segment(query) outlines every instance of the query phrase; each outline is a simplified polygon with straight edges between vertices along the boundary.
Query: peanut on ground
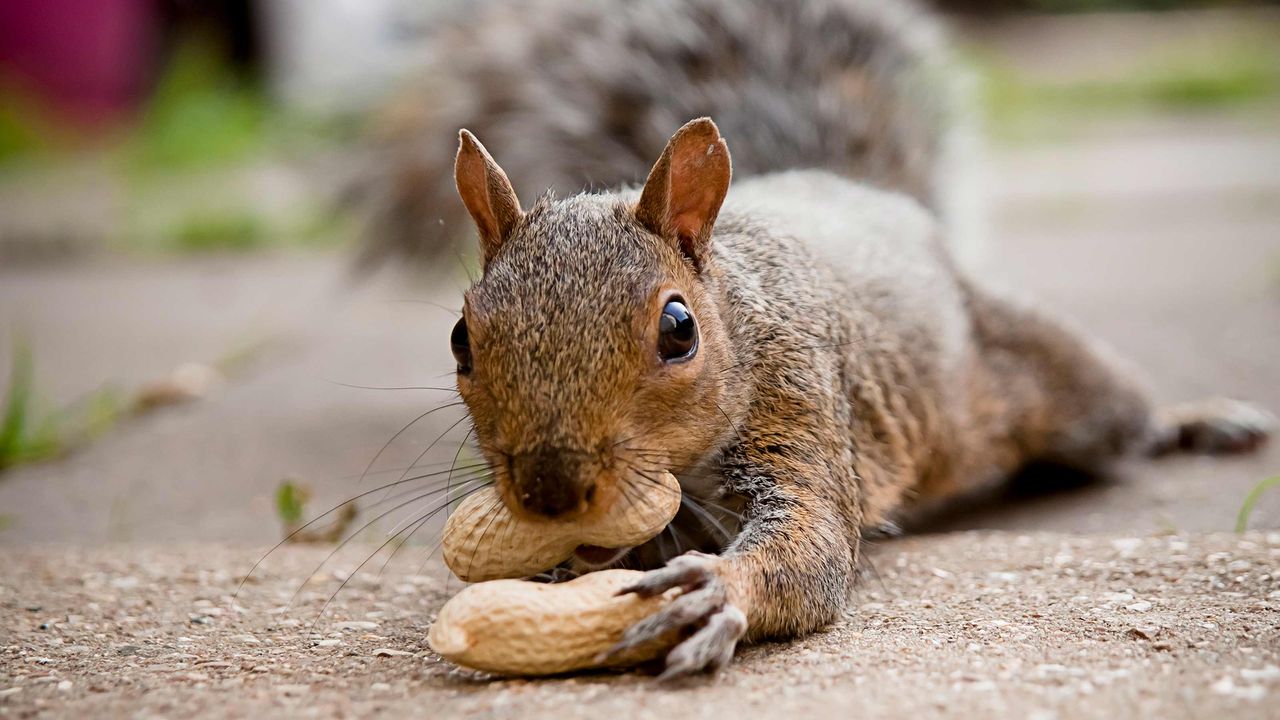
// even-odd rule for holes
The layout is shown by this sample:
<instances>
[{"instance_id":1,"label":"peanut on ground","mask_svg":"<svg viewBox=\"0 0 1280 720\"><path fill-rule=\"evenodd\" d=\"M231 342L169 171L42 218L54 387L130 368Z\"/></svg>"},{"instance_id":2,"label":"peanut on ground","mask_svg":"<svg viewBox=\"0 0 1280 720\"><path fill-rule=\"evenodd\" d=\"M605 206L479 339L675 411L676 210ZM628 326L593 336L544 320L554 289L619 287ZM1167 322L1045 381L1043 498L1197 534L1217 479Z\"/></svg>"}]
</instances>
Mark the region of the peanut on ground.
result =
<instances>
[{"instance_id":1,"label":"peanut on ground","mask_svg":"<svg viewBox=\"0 0 1280 720\"><path fill-rule=\"evenodd\" d=\"M680 592L674 589L666 594L643 599L634 594L618 595L620 590L635 582L643 573L631 570L603 570L560 584L545 584L519 580L499 580L468 586L442 608L429 633L430 647L442 656L460 665L504 675L549 675L607 666L616 667L630 666L656 657L666 649L666 643L639 648L603 662L600 656L615 645L631 625L655 612Z\"/></svg>"}]
</instances>

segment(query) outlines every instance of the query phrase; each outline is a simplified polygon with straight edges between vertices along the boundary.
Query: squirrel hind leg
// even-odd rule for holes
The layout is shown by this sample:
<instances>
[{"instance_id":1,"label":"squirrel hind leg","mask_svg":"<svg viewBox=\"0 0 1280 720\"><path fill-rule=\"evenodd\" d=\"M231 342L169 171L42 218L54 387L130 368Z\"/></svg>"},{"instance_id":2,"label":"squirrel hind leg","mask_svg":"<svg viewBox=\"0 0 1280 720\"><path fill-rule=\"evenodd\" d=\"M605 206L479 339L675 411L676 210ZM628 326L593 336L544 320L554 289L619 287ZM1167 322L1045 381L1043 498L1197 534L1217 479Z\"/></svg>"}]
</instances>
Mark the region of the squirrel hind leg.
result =
<instances>
[{"instance_id":1,"label":"squirrel hind leg","mask_svg":"<svg viewBox=\"0 0 1280 720\"><path fill-rule=\"evenodd\" d=\"M1162 456L1178 452L1218 455L1250 453L1262 447L1276 430L1278 424L1276 417L1267 411L1252 404L1227 398L1213 398L1205 400L1176 405L1162 411L1157 415L1155 432L1149 450L1151 456Z\"/></svg>"}]
</instances>

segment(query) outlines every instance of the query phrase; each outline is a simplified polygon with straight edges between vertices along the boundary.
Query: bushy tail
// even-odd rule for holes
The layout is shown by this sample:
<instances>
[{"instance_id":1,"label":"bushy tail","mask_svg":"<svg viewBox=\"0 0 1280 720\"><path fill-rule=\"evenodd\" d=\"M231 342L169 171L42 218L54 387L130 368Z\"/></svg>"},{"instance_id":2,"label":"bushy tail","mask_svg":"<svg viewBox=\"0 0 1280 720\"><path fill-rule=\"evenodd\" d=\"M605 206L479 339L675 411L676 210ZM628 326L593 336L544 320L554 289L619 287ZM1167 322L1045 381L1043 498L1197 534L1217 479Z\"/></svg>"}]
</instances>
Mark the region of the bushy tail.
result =
<instances>
[{"instance_id":1,"label":"bushy tail","mask_svg":"<svg viewBox=\"0 0 1280 720\"><path fill-rule=\"evenodd\" d=\"M910 195L954 225L964 183L953 176L966 118L938 26L930 15L906 0L649 0L535 0L491 3L482 12L442 30L431 45L432 57L413 85L386 112L358 189L373 215L363 259L366 266L397 255L431 261L473 231L451 181L458 128L471 128L498 159L527 203L550 188L562 194L640 182L672 132L692 117L712 116L730 145L736 178L784 169L820 167Z\"/></svg>"}]
</instances>

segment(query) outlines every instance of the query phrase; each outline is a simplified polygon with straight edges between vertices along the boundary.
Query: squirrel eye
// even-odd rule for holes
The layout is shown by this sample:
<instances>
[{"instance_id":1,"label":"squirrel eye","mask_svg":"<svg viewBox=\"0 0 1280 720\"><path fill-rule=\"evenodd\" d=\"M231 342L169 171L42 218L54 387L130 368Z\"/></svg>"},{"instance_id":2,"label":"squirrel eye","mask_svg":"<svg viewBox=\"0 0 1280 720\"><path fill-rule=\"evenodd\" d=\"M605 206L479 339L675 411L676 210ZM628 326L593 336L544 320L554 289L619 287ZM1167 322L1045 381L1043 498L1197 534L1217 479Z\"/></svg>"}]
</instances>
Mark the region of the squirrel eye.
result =
<instances>
[{"instance_id":1,"label":"squirrel eye","mask_svg":"<svg viewBox=\"0 0 1280 720\"><path fill-rule=\"evenodd\" d=\"M698 343L697 326L694 317L681 298L676 297L665 303L659 323L658 351L661 358L668 362L688 360L695 354Z\"/></svg>"},{"instance_id":2,"label":"squirrel eye","mask_svg":"<svg viewBox=\"0 0 1280 720\"><path fill-rule=\"evenodd\" d=\"M465 375L470 373L472 361L467 327L465 318L461 318L455 325L451 333L450 341L451 349L457 363L457 373Z\"/></svg>"}]
</instances>

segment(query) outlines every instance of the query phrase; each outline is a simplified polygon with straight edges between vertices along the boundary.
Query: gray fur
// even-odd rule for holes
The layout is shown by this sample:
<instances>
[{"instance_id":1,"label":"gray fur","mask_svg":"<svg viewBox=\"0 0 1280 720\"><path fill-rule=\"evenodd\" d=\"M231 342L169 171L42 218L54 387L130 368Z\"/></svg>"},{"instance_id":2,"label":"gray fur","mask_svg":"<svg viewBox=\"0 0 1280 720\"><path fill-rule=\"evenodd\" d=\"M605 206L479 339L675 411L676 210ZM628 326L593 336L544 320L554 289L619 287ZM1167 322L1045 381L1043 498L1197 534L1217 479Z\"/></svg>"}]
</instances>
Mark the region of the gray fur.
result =
<instances>
[{"instance_id":1,"label":"gray fur","mask_svg":"<svg viewBox=\"0 0 1280 720\"><path fill-rule=\"evenodd\" d=\"M436 34L428 61L385 114L372 155L359 184L373 218L364 257L370 263L394 255L432 259L473 230L450 183L457 128L468 127L484 140L528 202L550 187L563 196L587 189L605 189L640 182L672 132L692 117L712 116L731 143L737 179L792 168L821 168L914 197L926 207L951 218L965 186L949 171L967 136L959 82L936 22L913 2L874 0L536 0L489 3Z\"/></svg>"},{"instance_id":2,"label":"gray fur","mask_svg":"<svg viewBox=\"0 0 1280 720\"><path fill-rule=\"evenodd\" d=\"M657 451L697 431L697 445L666 453L661 469L677 474L686 496L735 516L726 542L691 513L681 512L674 524L720 555L675 557L661 536L623 561L633 567L658 567L636 589L651 592L692 583L688 569L715 578L713 588L635 626L628 642L649 642L663 635L693 633L668 656L668 671L677 675L717 667L736 642L738 624L710 622L730 605L746 613L746 638L789 637L812 631L840 616L854 584L864 528L881 526L921 500L941 500L1000 481L1031 461L1047 460L1089 470L1150 447L1151 438L1168 432L1138 383L1093 345L1041 314L984 293L958 271L929 212L908 196L871 188L819 170L765 175L734 186L719 215L707 264L696 272L675 246L641 227L632 215L637 192L589 194L539 202L504 242L466 298L475 367L465 392L481 447L500 469L507 458L542 446L591 457L603 468L647 468L631 444ZM636 341L654 288L674 278L700 317L707 366L688 394L654 401L662 384L645 365L653 350ZM1207 417L1201 412L1177 421L1184 431L1224 427L1242 412L1234 405ZM1265 435L1261 431L1248 443L1216 444L1225 449L1255 447ZM704 600L724 590L729 603Z\"/></svg>"},{"instance_id":3,"label":"gray fur","mask_svg":"<svg viewBox=\"0 0 1280 720\"><path fill-rule=\"evenodd\" d=\"M632 628L630 642L683 637L667 656L669 676L719 668L740 639L799 636L839 618L856 580L864 529L884 526L921 500L941 500L1000 480L1032 461L1049 460L1091 470L1176 433L1177 445L1225 451L1256 448L1266 431L1237 405L1162 420L1139 385L1094 345L1052 319L978 289L958 268L948 246L946 155L948 113L934 28L911 4L866 0L599 0L500 4L438 43L434 94L388 151L381 241L410 254L439 246L468 222L448 183L454 128L468 124L488 144L517 189L570 191L637 181L661 154L655 173L662 180L666 136L689 117L712 112L721 127L700 119L673 136L670 147L706 142L708 158L727 139L736 178L710 234L696 242L641 221L651 210L633 189L541 199L487 249L483 275L467 292L464 313L473 368L457 380L505 502L512 508L513 472L521 456L573 457L569 473L602 482L601 495L643 492L652 472L669 471L679 477L686 501L711 504L710 516L733 519L726 537L716 535L690 506L675 521L715 555L672 556L661 535L622 562L650 570L632 590L643 594L683 587L684 599ZM674 288L697 318L700 348L687 362L663 363L656 348L657 317ZM684 191L718 198L728 180L724 166L686 161ZM490 190L512 191L490 174Z\"/></svg>"}]
</instances>

